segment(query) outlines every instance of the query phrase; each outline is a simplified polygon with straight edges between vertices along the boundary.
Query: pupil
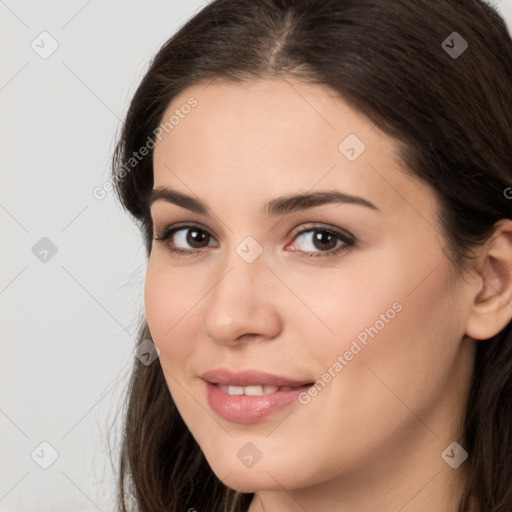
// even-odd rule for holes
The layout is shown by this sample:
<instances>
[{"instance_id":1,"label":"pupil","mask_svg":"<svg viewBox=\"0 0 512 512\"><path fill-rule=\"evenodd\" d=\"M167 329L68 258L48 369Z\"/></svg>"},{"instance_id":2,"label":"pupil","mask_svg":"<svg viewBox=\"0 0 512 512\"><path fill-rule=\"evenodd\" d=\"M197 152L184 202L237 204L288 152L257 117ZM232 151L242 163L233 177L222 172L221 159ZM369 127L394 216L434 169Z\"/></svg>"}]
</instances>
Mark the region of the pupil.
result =
<instances>
[{"instance_id":1,"label":"pupil","mask_svg":"<svg viewBox=\"0 0 512 512\"><path fill-rule=\"evenodd\" d=\"M195 244L199 244L206 239L207 235L204 231L196 229L192 230L193 229L189 230L189 234L187 237L187 241L190 245L194 246Z\"/></svg>"},{"instance_id":2,"label":"pupil","mask_svg":"<svg viewBox=\"0 0 512 512\"><path fill-rule=\"evenodd\" d=\"M318 241L321 245L316 247L319 249L331 249L335 247L336 241L334 235L325 231L317 231L315 236L314 238L315 246ZM334 241L334 244L328 242L331 242ZM329 246L323 245L321 244L326 244Z\"/></svg>"}]
</instances>

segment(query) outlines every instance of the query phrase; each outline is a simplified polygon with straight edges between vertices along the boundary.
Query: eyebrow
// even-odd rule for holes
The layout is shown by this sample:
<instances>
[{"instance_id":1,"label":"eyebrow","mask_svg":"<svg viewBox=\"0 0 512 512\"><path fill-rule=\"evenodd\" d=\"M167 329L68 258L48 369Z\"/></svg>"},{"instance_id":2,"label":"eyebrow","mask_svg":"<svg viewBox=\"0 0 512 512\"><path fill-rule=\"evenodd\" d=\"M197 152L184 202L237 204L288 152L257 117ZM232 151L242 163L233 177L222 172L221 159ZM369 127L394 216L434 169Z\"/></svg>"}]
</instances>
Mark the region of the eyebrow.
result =
<instances>
[{"instance_id":1,"label":"eyebrow","mask_svg":"<svg viewBox=\"0 0 512 512\"><path fill-rule=\"evenodd\" d=\"M359 196L351 195L335 190L313 192L294 195L282 196L272 200L263 206L261 213L267 217L282 215L304 210L327 204L351 204L366 207L376 211L380 211L373 203ZM207 215L212 211L204 203L195 198L174 190L163 187L159 187L152 190L149 195L148 206L150 209L152 204L158 201L163 201L174 204L198 214Z\"/></svg>"}]
</instances>

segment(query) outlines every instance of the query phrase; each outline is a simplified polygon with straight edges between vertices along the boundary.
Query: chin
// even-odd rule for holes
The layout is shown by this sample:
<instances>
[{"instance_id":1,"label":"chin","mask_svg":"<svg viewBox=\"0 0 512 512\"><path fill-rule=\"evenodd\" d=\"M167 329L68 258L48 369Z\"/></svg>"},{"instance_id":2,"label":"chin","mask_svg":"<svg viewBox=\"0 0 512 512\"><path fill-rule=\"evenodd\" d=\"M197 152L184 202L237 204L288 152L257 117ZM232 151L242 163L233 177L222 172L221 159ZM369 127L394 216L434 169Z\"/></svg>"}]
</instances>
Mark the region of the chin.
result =
<instances>
[{"instance_id":1,"label":"chin","mask_svg":"<svg viewBox=\"0 0 512 512\"><path fill-rule=\"evenodd\" d=\"M224 472L222 482L228 487L236 491L244 493L252 493L264 491L282 490L282 486L278 482L284 481L279 477L272 478L269 474L274 475L272 471L268 473L264 471L252 472L254 470L242 470L238 469L231 472L233 473L226 475ZM215 472L219 480L222 476Z\"/></svg>"},{"instance_id":2,"label":"chin","mask_svg":"<svg viewBox=\"0 0 512 512\"><path fill-rule=\"evenodd\" d=\"M262 491L282 490L283 486L290 488L297 488L308 486L314 479L312 474L297 474L297 468L288 463L280 457L269 457L266 461L264 455L251 467L246 467L235 454L234 458L225 459L225 451L222 455L215 453L211 457L207 457L208 462L212 470L219 479L228 487L239 492L250 493Z\"/></svg>"}]
</instances>

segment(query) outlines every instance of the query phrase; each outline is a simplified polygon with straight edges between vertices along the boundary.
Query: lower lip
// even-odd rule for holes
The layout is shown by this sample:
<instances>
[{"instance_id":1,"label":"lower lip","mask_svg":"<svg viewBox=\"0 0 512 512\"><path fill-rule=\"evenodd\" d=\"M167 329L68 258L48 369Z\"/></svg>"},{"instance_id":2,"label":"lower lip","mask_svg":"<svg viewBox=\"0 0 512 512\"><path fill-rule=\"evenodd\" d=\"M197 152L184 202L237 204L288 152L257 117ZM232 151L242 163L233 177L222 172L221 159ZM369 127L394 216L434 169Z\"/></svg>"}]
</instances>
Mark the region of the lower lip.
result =
<instances>
[{"instance_id":1,"label":"lower lip","mask_svg":"<svg viewBox=\"0 0 512 512\"><path fill-rule=\"evenodd\" d=\"M256 423L266 418L270 415L297 401L300 393L308 390L311 384L284 391L278 391L271 394L254 396L242 395L230 395L222 390L219 386L205 381L207 390L207 397L210 407L220 416L226 420L234 423L247 424Z\"/></svg>"}]
</instances>

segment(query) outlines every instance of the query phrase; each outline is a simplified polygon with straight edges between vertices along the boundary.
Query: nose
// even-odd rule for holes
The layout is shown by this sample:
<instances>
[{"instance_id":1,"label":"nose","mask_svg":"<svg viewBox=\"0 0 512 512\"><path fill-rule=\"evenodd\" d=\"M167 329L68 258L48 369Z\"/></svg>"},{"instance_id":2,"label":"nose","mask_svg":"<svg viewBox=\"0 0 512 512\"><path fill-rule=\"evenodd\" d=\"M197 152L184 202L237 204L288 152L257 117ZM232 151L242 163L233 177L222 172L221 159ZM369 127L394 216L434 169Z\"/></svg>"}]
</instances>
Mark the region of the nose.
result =
<instances>
[{"instance_id":1,"label":"nose","mask_svg":"<svg viewBox=\"0 0 512 512\"><path fill-rule=\"evenodd\" d=\"M279 282L273 274L266 266L263 257L251 263L246 263L235 254L209 294L204 315L204 325L206 333L211 339L220 344L233 346L250 339L259 340L270 340L275 338L281 330L281 323L278 311L278 288Z\"/></svg>"}]
</instances>

